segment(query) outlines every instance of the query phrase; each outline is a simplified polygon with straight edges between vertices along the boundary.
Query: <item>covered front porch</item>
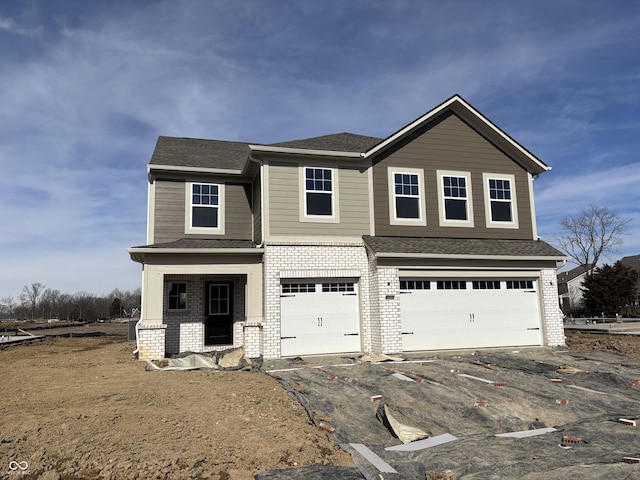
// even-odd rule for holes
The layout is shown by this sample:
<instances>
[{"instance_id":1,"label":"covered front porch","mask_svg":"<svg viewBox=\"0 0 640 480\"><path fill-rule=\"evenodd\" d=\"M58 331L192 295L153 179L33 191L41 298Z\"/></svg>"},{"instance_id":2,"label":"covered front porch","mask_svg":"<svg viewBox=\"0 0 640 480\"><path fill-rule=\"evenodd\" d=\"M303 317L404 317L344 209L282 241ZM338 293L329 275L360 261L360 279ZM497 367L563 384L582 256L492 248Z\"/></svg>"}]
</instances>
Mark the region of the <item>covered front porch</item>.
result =
<instances>
[{"instance_id":1,"label":"covered front porch","mask_svg":"<svg viewBox=\"0 0 640 480\"><path fill-rule=\"evenodd\" d=\"M261 249L235 249L230 252L213 249L203 252L182 250L142 247L130 250L132 258L143 264L143 279L141 320L137 328L138 358L142 360L156 359L183 352L203 352L243 346L247 357L259 357L262 352L262 331L264 322L263 301L263 269Z\"/></svg>"}]
</instances>

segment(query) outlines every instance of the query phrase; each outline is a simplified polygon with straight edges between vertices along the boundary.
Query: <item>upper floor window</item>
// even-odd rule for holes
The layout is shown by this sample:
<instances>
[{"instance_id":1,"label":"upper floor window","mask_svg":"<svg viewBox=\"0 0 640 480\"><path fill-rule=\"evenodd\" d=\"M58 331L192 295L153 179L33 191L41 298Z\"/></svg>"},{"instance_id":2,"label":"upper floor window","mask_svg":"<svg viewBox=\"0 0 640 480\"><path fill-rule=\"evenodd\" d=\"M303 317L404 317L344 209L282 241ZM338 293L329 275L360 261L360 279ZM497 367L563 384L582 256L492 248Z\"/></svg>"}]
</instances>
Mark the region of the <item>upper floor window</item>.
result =
<instances>
[{"instance_id":1,"label":"upper floor window","mask_svg":"<svg viewBox=\"0 0 640 480\"><path fill-rule=\"evenodd\" d=\"M518 228L517 220L515 198L515 179L513 175L506 175L484 174L485 202L485 211L487 219L487 227L512 228Z\"/></svg>"},{"instance_id":2,"label":"upper floor window","mask_svg":"<svg viewBox=\"0 0 640 480\"><path fill-rule=\"evenodd\" d=\"M218 215L219 207L219 189L218 185L212 184L194 184L192 186L192 227L218 228L219 222Z\"/></svg>"},{"instance_id":3,"label":"upper floor window","mask_svg":"<svg viewBox=\"0 0 640 480\"><path fill-rule=\"evenodd\" d=\"M300 190L300 222L339 223L338 182L338 173L336 168L304 167L299 168L301 189Z\"/></svg>"},{"instance_id":4,"label":"upper floor window","mask_svg":"<svg viewBox=\"0 0 640 480\"><path fill-rule=\"evenodd\" d=\"M219 234L224 233L223 222L223 201L224 185L211 183L194 183L186 183L187 201L188 210L185 221L185 231L188 233L212 233Z\"/></svg>"},{"instance_id":5,"label":"upper floor window","mask_svg":"<svg viewBox=\"0 0 640 480\"><path fill-rule=\"evenodd\" d=\"M332 169L316 168L305 168L305 188L306 210L306 215L316 215L329 216L333 215L333 173Z\"/></svg>"},{"instance_id":6,"label":"upper floor window","mask_svg":"<svg viewBox=\"0 0 640 480\"><path fill-rule=\"evenodd\" d=\"M421 169L400 169L389 167L388 172L390 212L390 223L393 225L426 225L426 221L424 213L423 172Z\"/></svg>"},{"instance_id":7,"label":"upper floor window","mask_svg":"<svg viewBox=\"0 0 640 480\"><path fill-rule=\"evenodd\" d=\"M473 226L473 212L471 202L471 188L470 173L466 172L438 171L437 174L439 178L438 189L439 187L439 208L440 224L444 226Z\"/></svg>"}]
</instances>

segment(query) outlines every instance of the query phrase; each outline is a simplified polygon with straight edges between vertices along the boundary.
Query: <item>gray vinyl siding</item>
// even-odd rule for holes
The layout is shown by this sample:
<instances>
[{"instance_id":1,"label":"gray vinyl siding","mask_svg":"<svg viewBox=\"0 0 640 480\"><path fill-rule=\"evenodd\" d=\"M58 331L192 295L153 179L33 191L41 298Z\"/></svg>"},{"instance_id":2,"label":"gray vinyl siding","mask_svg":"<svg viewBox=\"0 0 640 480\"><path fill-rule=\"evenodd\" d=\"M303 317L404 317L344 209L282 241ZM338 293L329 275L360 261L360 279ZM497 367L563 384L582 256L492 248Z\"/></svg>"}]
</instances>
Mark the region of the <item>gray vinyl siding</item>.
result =
<instances>
[{"instance_id":1,"label":"gray vinyl siding","mask_svg":"<svg viewBox=\"0 0 640 480\"><path fill-rule=\"evenodd\" d=\"M261 175L256 175L252 185L252 193L253 201L252 199L253 211L253 239L258 244L262 243L262 215L261 192Z\"/></svg>"},{"instance_id":2,"label":"gray vinyl siding","mask_svg":"<svg viewBox=\"0 0 640 480\"><path fill-rule=\"evenodd\" d=\"M155 227L154 238L154 243L160 243L173 241L185 237L184 231L185 213L185 191L183 182L173 181L155 180L155 200L154 223Z\"/></svg>"},{"instance_id":3,"label":"gray vinyl siding","mask_svg":"<svg viewBox=\"0 0 640 480\"><path fill-rule=\"evenodd\" d=\"M369 233L369 216L368 183L367 173L348 166L319 162L310 166L317 166L336 169L338 190L338 205L339 223L300 222L301 200L301 191L299 167L298 163L280 162L270 162L268 168L269 187L269 230L271 235L327 235L360 236Z\"/></svg>"},{"instance_id":4,"label":"gray vinyl siding","mask_svg":"<svg viewBox=\"0 0 640 480\"><path fill-rule=\"evenodd\" d=\"M528 175L527 171L507 156L455 115L450 115L399 147L386 156L376 160L373 169L373 177L376 235L387 236L416 236L462 238L496 238L531 239L533 234ZM390 225L389 215L388 166L423 169L424 174L427 226ZM443 227L439 226L437 170L470 172L471 179L474 227ZM485 199L483 177L484 172L514 175L519 229L486 228Z\"/></svg>"},{"instance_id":5,"label":"gray vinyl siding","mask_svg":"<svg viewBox=\"0 0 640 480\"><path fill-rule=\"evenodd\" d=\"M251 186L247 184L239 184L225 183L225 197L222 202L225 209L225 235L217 235L186 234L184 230L186 210L185 201L185 181L155 179L155 228L154 243L171 242L185 237L200 238L220 238L246 240L252 240L252 216L250 203L251 195ZM200 181L215 182L220 180L208 179Z\"/></svg>"}]
</instances>

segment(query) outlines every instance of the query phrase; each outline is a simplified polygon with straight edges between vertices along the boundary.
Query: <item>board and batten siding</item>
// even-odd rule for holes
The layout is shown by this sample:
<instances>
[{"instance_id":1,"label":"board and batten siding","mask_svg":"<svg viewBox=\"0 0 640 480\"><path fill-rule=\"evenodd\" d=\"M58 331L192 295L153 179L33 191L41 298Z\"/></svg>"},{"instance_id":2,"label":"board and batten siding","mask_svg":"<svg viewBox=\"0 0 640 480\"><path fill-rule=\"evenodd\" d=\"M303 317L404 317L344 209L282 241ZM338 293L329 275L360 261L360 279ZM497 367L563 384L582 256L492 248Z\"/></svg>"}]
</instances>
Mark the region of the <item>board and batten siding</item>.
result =
<instances>
[{"instance_id":1,"label":"board and batten siding","mask_svg":"<svg viewBox=\"0 0 640 480\"><path fill-rule=\"evenodd\" d=\"M252 240L253 221L250 202L251 196L251 186L246 184L225 183L225 197L222 202L225 209L225 235L185 234L185 217L186 213L185 198L185 181L155 179L155 220L154 244L174 241L184 237L197 238L221 238L241 240ZM198 181L220 182L220 180L207 179Z\"/></svg>"},{"instance_id":2,"label":"board and batten siding","mask_svg":"<svg viewBox=\"0 0 640 480\"><path fill-rule=\"evenodd\" d=\"M353 167L322 162L315 164L304 165L311 167L334 168L337 175L338 195L339 223L301 222L300 217L301 201L301 189L305 188L300 183L300 167L297 163L280 161L271 161L268 166L269 171L268 176L269 235L295 236L314 235L360 236L369 233L370 229L369 210L369 194L367 173Z\"/></svg>"},{"instance_id":3,"label":"board and batten siding","mask_svg":"<svg viewBox=\"0 0 640 480\"><path fill-rule=\"evenodd\" d=\"M453 113L428 128L375 162L373 168L373 181L376 235L387 236L416 236L462 238L486 238L531 239L533 235L529 177L527 171L506 155ZM391 225L388 183L388 167L423 169L426 206L426 226ZM470 172L471 182L474 227L440 226L437 170ZM483 173L514 175L515 182L518 228L487 228L485 208Z\"/></svg>"}]
</instances>

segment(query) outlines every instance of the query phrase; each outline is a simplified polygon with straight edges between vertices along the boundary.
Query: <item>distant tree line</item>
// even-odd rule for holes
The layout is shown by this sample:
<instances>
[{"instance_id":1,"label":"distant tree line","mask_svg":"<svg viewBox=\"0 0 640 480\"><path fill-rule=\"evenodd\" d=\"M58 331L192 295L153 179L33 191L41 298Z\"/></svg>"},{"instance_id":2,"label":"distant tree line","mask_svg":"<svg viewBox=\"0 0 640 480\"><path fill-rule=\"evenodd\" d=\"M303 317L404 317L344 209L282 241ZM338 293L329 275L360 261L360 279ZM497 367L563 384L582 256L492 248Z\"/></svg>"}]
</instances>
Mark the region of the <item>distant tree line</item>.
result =
<instances>
[{"instance_id":1,"label":"distant tree line","mask_svg":"<svg viewBox=\"0 0 640 480\"><path fill-rule=\"evenodd\" d=\"M139 310L141 302L141 288L129 292L115 288L107 295L100 296L83 291L72 294L63 293L55 289L51 289L40 283L25 285L17 300L11 296L0 298L0 318L33 320L40 319L56 319L66 321L91 321L128 317Z\"/></svg>"}]
</instances>

